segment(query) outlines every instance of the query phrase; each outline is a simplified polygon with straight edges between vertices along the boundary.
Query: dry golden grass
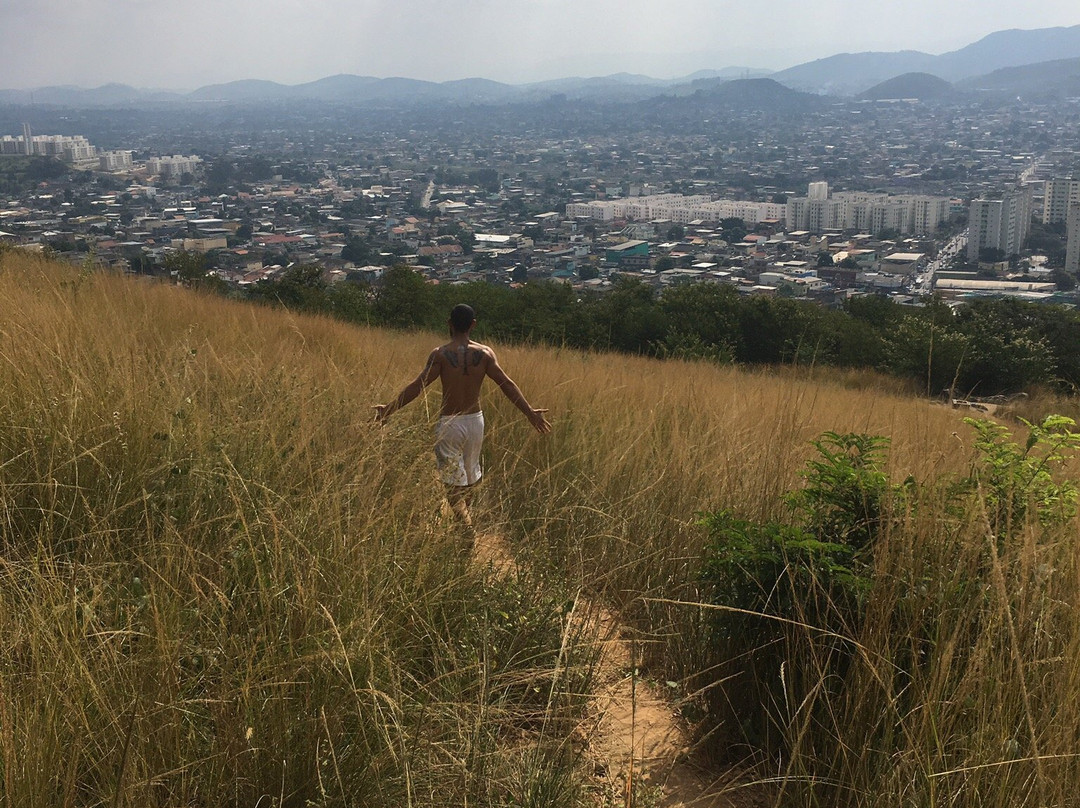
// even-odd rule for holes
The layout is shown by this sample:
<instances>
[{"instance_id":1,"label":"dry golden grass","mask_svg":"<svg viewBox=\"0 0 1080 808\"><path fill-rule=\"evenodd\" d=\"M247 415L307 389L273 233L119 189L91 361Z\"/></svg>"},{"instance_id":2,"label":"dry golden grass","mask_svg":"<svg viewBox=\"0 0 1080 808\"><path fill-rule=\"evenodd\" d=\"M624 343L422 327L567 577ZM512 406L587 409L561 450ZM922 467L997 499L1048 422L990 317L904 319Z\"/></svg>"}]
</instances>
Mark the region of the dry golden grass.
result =
<instances>
[{"instance_id":1,"label":"dry golden grass","mask_svg":"<svg viewBox=\"0 0 1080 808\"><path fill-rule=\"evenodd\" d=\"M579 786L562 765L564 724L577 711L589 661L563 645L562 590L470 569L462 540L439 512L440 499L420 410L386 430L369 423L373 382L401 373L391 362L397 339L116 277L84 274L8 255L0 268L0 295L6 315L0 330L0 382L4 390L0 440L0 805L301 805L518 804L540 782L569 805Z\"/></svg>"},{"instance_id":2,"label":"dry golden grass","mask_svg":"<svg viewBox=\"0 0 1080 808\"><path fill-rule=\"evenodd\" d=\"M0 257L0 413L0 805L574 805L586 799L564 740L587 690L591 650L585 638L564 638L563 604L584 590L617 609L651 647L651 671L694 683L724 652L705 643L708 612L670 603L700 600L701 511L726 507L754 520L781 517L783 493L796 487L813 438L828 429L890 436L890 476L928 481L967 471L973 436L958 412L842 377L754 373L702 364L500 346L500 360L535 405L549 407L555 431L542 438L492 389L483 403L489 424L482 528L509 536L525 572L500 578L472 566L452 523L438 517L440 495L429 450L437 391L379 427L370 422L370 404L386 400L416 373L438 335L391 334L219 300L120 277L80 273L9 253ZM825 708L792 711L790 759L768 762L787 804L1010 806L1077 805L1080 659L1080 571L1075 523L1052 534L1030 524L1009 542L990 539L982 513L950 514L930 492L884 539L849 681L812 694Z\"/></svg>"}]
</instances>

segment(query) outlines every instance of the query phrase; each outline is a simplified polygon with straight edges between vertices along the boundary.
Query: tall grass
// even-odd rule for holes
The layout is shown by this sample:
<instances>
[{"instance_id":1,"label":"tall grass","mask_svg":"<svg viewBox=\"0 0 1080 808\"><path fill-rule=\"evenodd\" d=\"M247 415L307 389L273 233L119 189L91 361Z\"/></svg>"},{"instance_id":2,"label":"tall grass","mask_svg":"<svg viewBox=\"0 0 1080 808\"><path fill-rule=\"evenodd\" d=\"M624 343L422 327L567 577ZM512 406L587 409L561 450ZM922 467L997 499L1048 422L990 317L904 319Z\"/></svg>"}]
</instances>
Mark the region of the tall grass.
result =
<instances>
[{"instance_id":1,"label":"tall grass","mask_svg":"<svg viewBox=\"0 0 1080 808\"><path fill-rule=\"evenodd\" d=\"M751 757L777 786L782 804L1005 806L1078 805L1080 713L1075 695L1080 673L1080 575L1076 521L1048 527L1031 518L998 536L981 497L956 502L952 483L972 470L974 434L957 412L924 401L871 390L854 391L851 379L772 376L704 365L564 354L552 362L529 359L530 389L542 391L559 416L551 444L495 441L499 472L520 495L505 500L521 549L617 605L649 649L653 676L683 681L685 715L699 720L704 744L717 760ZM799 486L811 439L826 430L888 435L891 439L890 477L923 482L899 521L888 525L876 548L873 581L859 626L806 625L793 629L783 664L768 673L787 689L779 748L747 750L740 727L718 724L716 705L735 693L749 666L716 640L701 584L702 531L694 514L723 506L755 520L789 519L782 494ZM841 680L836 678L838 645L853 657ZM806 614L812 613L820 591L805 591ZM508 356L508 365L526 365L525 357Z\"/></svg>"},{"instance_id":2,"label":"tall grass","mask_svg":"<svg viewBox=\"0 0 1080 808\"><path fill-rule=\"evenodd\" d=\"M956 411L867 386L865 377L751 373L705 364L499 346L500 360L535 405L550 407L554 433L542 438L493 390L483 402L489 425L481 529L507 535L525 572L502 578L468 563L464 541L439 513L440 497L429 453L436 392L377 428L369 422L369 404L387 399L415 374L437 335L380 333L102 275L84 275L7 255L0 266L0 385L0 778L0 805L573 805L587 800L567 742L589 684L591 644L564 614L579 592L617 611L646 649L647 675L681 682L682 707L715 760L748 757L785 805L1075 806L1080 734L1080 575L1076 523L1046 528L1033 519L997 536L978 498L957 510L944 481L971 468L973 435ZM696 514L725 506L748 520L786 519L783 494L799 486L812 439L828 429L890 436L889 475L927 482L878 540L873 579L858 626L792 625L782 675L786 694L779 748L748 750L735 727L715 723L726 677L747 675L714 635L700 570L707 537ZM829 659L839 645L854 651L841 681Z\"/></svg>"},{"instance_id":3,"label":"tall grass","mask_svg":"<svg viewBox=\"0 0 1080 808\"><path fill-rule=\"evenodd\" d=\"M469 565L467 549L451 522L440 519L427 430L420 410L388 430L369 423L373 384L399 377L393 338L99 274L80 274L8 254L0 267L0 386L0 801L0 805L275 805L572 804L579 792L564 740L581 707L590 661L588 647L566 632L563 590L527 578L500 578Z\"/></svg>"}]
</instances>

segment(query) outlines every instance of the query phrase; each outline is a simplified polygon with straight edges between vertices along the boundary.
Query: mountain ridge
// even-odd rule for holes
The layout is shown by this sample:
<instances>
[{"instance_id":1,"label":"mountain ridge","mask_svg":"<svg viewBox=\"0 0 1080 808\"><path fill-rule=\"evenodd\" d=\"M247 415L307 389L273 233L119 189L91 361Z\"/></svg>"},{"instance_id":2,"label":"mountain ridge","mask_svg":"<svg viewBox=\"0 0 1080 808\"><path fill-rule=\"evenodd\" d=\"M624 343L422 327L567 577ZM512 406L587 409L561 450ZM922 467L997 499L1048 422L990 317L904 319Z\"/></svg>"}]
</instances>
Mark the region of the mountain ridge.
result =
<instances>
[{"instance_id":1,"label":"mountain ridge","mask_svg":"<svg viewBox=\"0 0 1080 808\"><path fill-rule=\"evenodd\" d=\"M912 73L929 74L951 83L965 83L977 90L980 78L1002 70L1080 58L1080 25L1038 29L1011 29L994 32L962 48L938 55L912 50L834 54L776 72L742 67L700 70L672 80L625 72L589 77L575 76L513 85L480 77L439 82L403 77L382 77L339 74L292 85L261 79L246 79L203 86L189 93L140 89L116 83L88 89L71 86L44 87L33 90L0 90L0 103L101 107L148 104L314 101L333 103L502 103L527 102L559 97L576 100L643 101L662 95L689 95L706 86L736 79L767 77L795 91L852 98L892 79ZM1048 68L1042 81L1054 80L1071 89L1072 75Z\"/></svg>"},{"instance_id":2,"label":"mountain ridge","mask_svg":"<svg viewBox=\"0 0 1080 808\"><path fill-rule=\"evenodd\" d=\"M964 91L1007 93L1011 95L1023 95L1080 97L1080 57L1047 61L1029 65L1006 67L987 74L959 82L956 86Z\"/></svg>"},{"instance_id":3,"label":"mountain ridge","mask_svg":"<svg viewBox=\"0 0 1080 808\"><path fill-rule=\"evenodd\" d=\"M795 89L812 92L842 95L857 95L884 81L906 73L928 73L952 82L990 73L1001 68L1022 66L1061 58L1080 57L1080 25L1039 29L1011 29L994 32L962 48L936 56L919 51L843 53L801 64L773 74L773 78Z\"/></svg>"}]
</instances>

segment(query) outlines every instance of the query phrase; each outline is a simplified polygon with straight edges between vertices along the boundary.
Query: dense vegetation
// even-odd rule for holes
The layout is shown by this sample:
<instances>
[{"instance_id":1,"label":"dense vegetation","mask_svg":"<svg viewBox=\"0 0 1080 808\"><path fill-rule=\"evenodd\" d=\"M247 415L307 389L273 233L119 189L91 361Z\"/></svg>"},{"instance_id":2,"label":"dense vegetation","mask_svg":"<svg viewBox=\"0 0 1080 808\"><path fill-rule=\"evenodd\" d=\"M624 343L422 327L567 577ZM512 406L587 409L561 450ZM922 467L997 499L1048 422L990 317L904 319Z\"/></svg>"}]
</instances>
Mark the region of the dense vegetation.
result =
<instances>
[{"instance_id":1,"label":"dense vegetation","mask_svg":"<svg viewBox=\"0 0 1080 808\"><path fill-rule=\"evenodd\" d=\"M315 267L289 269L282 278L257 285L249 297L306 311L331 313L349 321L384 326L443 331L447 311L457 302L468 301L478 309L478 337L673 358L696 358L747 365L810 364L877 370L910 381L914 388L935 396L948 387L959 396L1009 393L1040 385L1071 391L1080 385L1080 316L1068 308L1004 299L976 300L955 311L938 299L923 308L903 307L876 296L853 298L840 311L789 298L741 297L730 287L707 284L677 286L657 293L641 282L623 279L605 294L581 294L562 284L531 283L517 290L488 284L432 285L407 268L392 268L373 291L353 284L325 285Z\"/></svg>"},{"instance_id":2,"label":"dense vegetation","mask_svg":"<svg viewBox=\"0 0 1080 808\"><path fill-rule=\"evenodd\" d=\"M42 182L56 179L71 171L71 167L55 157L43 156L1 156L0 161L0 194L13 195L23 193L35 187Z\"/></svg>"},{"instance_id":3,"label":"dense vegetation","mask_svg":"<svg viewBox=\"0 0 1080 808\"><path fill-rule=\"evenodd\" d=\"M37 805L522 806L561 808L601 803L575 738L590 690L595 641L566 616L588 597L619 615L641 652L640 674L663 683L716 766L733 760L771 788L778 806L1008 808L1079 805L1080 553L1073 455L1080 441L1067 419L1012 426L962 419L954 410L883 392L814 367L776 374L716 364L498 344L502 362L537 405L551 408L553 434L539 437L497 393L483 401L490 425L481 524L509 539L521 568L508 575L468 564L454 525L442 518L430 449L434 396L417 402L381 428L368 421L369 405L396 392L437 335L389 332L58 266L13 253L0 255L0 380L5 390L0 438L0 805Z\"/></svg>"}]
</instances>

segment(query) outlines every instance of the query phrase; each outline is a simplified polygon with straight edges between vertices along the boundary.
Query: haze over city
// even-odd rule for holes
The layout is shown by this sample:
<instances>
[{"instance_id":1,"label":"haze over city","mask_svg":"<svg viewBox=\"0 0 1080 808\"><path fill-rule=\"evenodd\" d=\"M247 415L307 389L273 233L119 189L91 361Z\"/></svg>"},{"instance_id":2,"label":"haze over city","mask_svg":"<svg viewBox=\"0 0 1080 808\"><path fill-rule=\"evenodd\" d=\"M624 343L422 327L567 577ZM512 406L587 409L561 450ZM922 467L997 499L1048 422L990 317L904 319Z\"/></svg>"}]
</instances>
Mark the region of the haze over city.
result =
<instances>
[{"instance_id":1,"label":"haze over city","mask_svg":"<svg viewBox=\"0 0 1080 808\"><path fill-rule=\"evenodd\" d=\"M666 78L735 65L775 70L841 52L916 50L939 53L959 48L997 30L1080 24L1080 13L1072 0L1047 0L1023 4L972 0L892 2L885 0L823 0L814 4L780 0L765 17L754 4L692 0L674 6L641 0L468 0L450 5L421 0L318 0L302 3L285 0L240 0L226 4L196 0L181 7L152 0L87 0L75 4L58 0L8 0L0 6L0 49L5 54L4 87L18 89L63 84L91 87L111 82L170 89L190 89L204 84L255 78L295 84L338 73L406 77L442 81L477 76L508 82L529 82L575 75L601 75L624 71Z\"/></svg>"}]
</instances>

